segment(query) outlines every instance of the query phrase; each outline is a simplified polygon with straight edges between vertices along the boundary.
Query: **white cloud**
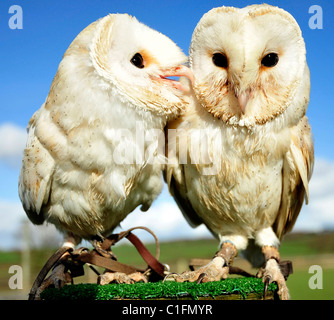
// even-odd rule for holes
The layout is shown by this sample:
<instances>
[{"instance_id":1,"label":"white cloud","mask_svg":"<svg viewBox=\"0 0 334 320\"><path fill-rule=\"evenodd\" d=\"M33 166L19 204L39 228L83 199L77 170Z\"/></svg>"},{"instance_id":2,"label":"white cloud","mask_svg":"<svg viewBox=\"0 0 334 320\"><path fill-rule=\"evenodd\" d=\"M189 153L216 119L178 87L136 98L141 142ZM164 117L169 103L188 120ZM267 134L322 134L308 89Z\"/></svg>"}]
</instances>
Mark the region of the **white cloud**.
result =
<instances>
[{"instance_id":1,"label":"white cloud","mask_svg":"<svg viewBox=\"0 0 334 320\"><path fill-rule=\"evenodd\" d=\"M8 165L12 167L19 168L25 146L26 142L27 136L26 130L20 127L10 123L4 123L0 125L0 162L3 162Z\"/></svg>"},{"instance_id":2,"label":"white cloud","mask_svg":"<svg viewBox=\"0 0 334 320\"><path fill-rule=\"evenodd\" d=\"M322 230L334 228L334 163L323 159L316 159L313 175L309 184L310 194L309 204L303 206L295 226L294 230L320 231Z\"/></svg>"},{"instance_id":3,"label":"white cloud","mask_svg":"<svg viewBox=\"0 0 334 320\"><path fill-rule=\"evenodd\" d=\"M54 246L61 245L62 238L60 234L52 224L45 224L42 226L33 225L28 219L20 202L13 202L4 200L0 200L0 249L17 248L21 247L25 237L29 238L30 246L38 248L44 246ZM26 225L28 234L24 236L24 228Z\"/></svg>"},{"instance_id":4,"label":"white cloud","mask_svg":"<svg viewBox=\"0 0 334 320\"><path fill-rule=\"evenodd\" d=\"M19 234L20 226L25 217L25 213L23 211L21 203L13 202L2 200L0 200L0 249L17 246L19 243L19 239L17 238Z\"/></svg>"},{"instance_id":5,"label":"white cloud","mask_svg":"<svg viewBox=\"0 0 334 320\"><path fill-rule=\"evenodd\" d=\"M152 230L157 236L160 241L164 241L180 239L188 239L213 238L212 234L208 231L204 225L194 229L188 224L172 198L168 193L166 186L161 195L164 201L158 201L152 205L152 207L146 212L141 212L138 208L125 219L121 224L121 228L117 228L114 232L119 232L137 226L145 226ZM153 241L153 237L145 231L141 231L133 231L144 241Z\"/></svg>"}]
</instances>

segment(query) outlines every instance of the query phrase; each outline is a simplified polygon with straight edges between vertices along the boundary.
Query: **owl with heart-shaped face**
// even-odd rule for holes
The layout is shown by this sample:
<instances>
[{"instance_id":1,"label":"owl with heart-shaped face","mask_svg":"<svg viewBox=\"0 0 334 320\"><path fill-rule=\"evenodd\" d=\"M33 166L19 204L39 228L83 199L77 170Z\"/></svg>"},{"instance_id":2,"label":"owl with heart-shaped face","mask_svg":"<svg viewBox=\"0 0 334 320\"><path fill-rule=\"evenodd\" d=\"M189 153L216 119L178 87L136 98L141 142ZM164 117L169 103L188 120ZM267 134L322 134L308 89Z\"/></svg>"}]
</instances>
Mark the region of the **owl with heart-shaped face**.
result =
<instances>
[{"instance_id":1,"label":"owl with heart-shaped face","mask_svg":"<svg viewBox=\"0 0 334 320\"><path fill-rule=\"evenodd\" d=\"M308 199L308 184L313 168L313 145L309 123L305 115L309 100L310 77L305 54L305 44L298 24L289 13L279 8L267 5L254 5L241 9L226 7L212 9L202 17L195 29L191 40L189 60L196 81L192 86L193 98L184 115L169 124L168 140L169 164L165 175L171 192L186 218L193 227L204 223L213 234L219 238L222 248L210 264L197 271L174 277L179 281L197 281L200 276L203 281L218 280L227 276L229 264L239 250L256 266L264 265L261 275L267 281L276 281L279 285L279 292L284 300L290 296L279 266L279 247L282 236L292 229L304 201Z\"/></svg>"},{"instance_id":2,"label":"owl with heart-shaped face","mask_svg":"<svg viewBox=\"0 0 334 320\"><path fill-rule=\"evenodd\" d=\"M157 149L157 141L150 136L150 132L157 131L163 132L166 123L181 113L186 103L183 84L167 77L184 75L192 77L188 68L182 65L187 59L178 46L166 36L140 23L137 19L126 14L111 14L91 24L76 37L65 53L51 86L47 99L40 109L33 115L28 127L28 139L23 159L19 182L19 194L24 208L31 221L36 224L41 224L45 221L53 224L65 234L65 246L75 246L84 238L89 240L97 236L101 238L112 232L129 213L139 206L146 212L163 187L162 174L163 162Z\"/></svg>"}]
</instances>

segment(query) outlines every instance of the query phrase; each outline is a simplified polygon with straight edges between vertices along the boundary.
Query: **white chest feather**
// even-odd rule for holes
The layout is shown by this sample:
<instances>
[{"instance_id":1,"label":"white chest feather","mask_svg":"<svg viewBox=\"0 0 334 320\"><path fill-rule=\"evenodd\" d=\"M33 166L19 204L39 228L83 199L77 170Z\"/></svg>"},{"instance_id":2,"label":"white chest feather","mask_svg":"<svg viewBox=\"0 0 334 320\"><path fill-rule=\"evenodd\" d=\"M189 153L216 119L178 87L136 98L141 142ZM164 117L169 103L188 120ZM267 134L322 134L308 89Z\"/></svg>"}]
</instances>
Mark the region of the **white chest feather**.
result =
<instances>
[{"instance_id":1,"label":"white chest feather","mask_svg":"<svg viewBox=\"0 0 334 320\"><path fill-rule=\"evenodd\" d=\"M206 165L184 164L186 183L192 185L188 189L188 196L195 210L209 228L217 233L240 233L250 237L255 231L272 225L275 220L281 202L282 184L282 175L283 157L289 145L289 135L287 129L277 133L264 127L252 132L245 128L240 127L226 126L211 120L207 122L202 120L197 129L202 131L200 135L203 140L192 141L191 145L199 146L195 150L201 149L201 145L206 145L207 155L196 156L196 153L189 153L191 160L206 159Z\"/></svg>"}]
</instances>

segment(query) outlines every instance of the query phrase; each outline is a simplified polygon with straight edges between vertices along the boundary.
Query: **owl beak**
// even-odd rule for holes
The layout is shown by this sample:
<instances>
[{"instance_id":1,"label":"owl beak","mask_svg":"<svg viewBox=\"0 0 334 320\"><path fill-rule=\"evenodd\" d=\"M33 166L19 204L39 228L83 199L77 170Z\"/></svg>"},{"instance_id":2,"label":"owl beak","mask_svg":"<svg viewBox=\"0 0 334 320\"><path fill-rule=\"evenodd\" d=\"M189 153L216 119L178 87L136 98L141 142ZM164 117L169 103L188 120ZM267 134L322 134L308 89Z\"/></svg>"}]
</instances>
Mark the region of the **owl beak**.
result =
<instances>
[{"instance_id":1,"label":"owl beak","mask_svg":"<svg viewBox=\"0 0 334 320\"><path fill-rule=\"evenodd\" d=\"M249 100L250 95L250 91L248 90L242 92L235 96L237 97L239 106L242 113L245 114L246 107Z\"/></svg>"},{"instance_id":2,"label":"owl beak","mask_svg":"<svg viewBox=\"0 0 334 320\"><path fill-rule=\"evenodd\" d=\"M187 67L183 65L181 65L176 67L167 69L163 71L160 75L160 77L159 81L160 81L177 89L183 91L189 91L189 88L188 88L179 81L171 79L168 79L168 77L184 77L188 78L191 82L192 83L194 83L194 76L191 70Z\"/></svg>"}]
</instances>

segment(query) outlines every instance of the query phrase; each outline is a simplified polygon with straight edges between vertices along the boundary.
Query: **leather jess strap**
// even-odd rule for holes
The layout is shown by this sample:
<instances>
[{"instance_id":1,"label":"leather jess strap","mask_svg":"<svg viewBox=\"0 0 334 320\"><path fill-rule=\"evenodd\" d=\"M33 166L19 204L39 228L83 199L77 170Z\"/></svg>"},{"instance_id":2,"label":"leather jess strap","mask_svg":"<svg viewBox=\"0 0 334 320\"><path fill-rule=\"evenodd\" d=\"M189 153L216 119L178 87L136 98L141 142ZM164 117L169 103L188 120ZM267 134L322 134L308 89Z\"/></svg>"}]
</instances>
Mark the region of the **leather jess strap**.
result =
<instances>
[{"instance_id":1,"label":"leather jess strap","mask_svg":"<svg viewBox=\"0 0 334 320\"><path fill-rule=\"evenodd\" d=\"M148 250L143 244L139 238L132 233L130 231L126 237L136 248L142 257L148 265L150 267L159 275L162 277L164 277L165 266L158 261Z\"/></svg>"},{"instance_id":2,"label":"leather jess strap","mask_svg":"<svg viewBox=\"0 0 334 320\"><path fill-rule=\"evenodd\" d=\"M101 256L96 252L92 251L93 252L84 252L79 255L76 259L82 262L87 263L101 267L114 272L121 272L126 274L130 274L138 271L142 272L142 270L137 269L131 266L124 264L121 263L112 259Z\"/></svg>"},{"instance_id":3,"label":"leather jess strap","mask_svg":"<svg viewBox=\"0 0 334 320\"><path fill-rule=\"evenodd\" d=\"M135 227L118 234L113 234L107 238L103 239L102 243L91 251L86 248L80 248L74 251L72 247L65 246L59 249L50 257L36 278L29 294L29 300L35 300L37 291L41 286L45 278L50 270L60 264L65 265L65 274L69 270L72 278L83 275L84 273L83 265L86 263L104 268L113 272L119 272L127 274L138 272L144 273L148 270L142 270L129 265L118 262L112 254L109 248L121 239L125 237L133 244L148 266L153 271L153 276L155 274L162 278L165 278L165 266L158 261L160 249L159 246L159 242L155 234L149 229L145 227ZM130 232L135 229L142 229L147 231L152 234L156 242L156 257L153 256L139 239L139 238Z\"/></svg>"},{"instance_id":4,"label":"leather jess strap","mask_svg":"<svg viewBox=\"0 0 334 320\"><path fill-rule=\"evenodd\" d=\"M108 257L103 256L95 250L92 251L80 252L80 254L72 253L76 256L75 259L80 261L84 263L88 263L94 265L107 269L114 272L121 272L126 274L130 274L136 272L145 272L145 271L126 264L121 263ZM141 256L151 269L161 277L164 278L165 266L158 261L158 253L157 258L153 256L137 236L129 230L121 234L121 238L125 237L134 245ZM102 244L102 246L105 250L113 242L115 235L109 238L106 238ZM118 237L117 241L120 239ZM158 242L157 245L158 248Z\"/></svg>"}]
</instances>

